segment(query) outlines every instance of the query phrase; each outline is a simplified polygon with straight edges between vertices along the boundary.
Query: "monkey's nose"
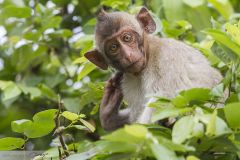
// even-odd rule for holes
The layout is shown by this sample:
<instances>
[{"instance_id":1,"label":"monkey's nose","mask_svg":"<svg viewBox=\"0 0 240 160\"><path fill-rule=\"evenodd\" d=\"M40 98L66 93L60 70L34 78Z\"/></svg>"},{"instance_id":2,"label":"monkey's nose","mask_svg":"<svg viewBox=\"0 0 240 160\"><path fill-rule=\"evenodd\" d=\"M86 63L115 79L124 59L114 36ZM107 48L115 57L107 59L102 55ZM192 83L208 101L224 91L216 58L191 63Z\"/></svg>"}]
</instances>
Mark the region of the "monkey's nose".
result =
<instances>
[{"instance_id":1,"label":"monkey's nose","mask_svg":"<svg viewBox=\"0 0 240 160\"><path fill-rule=\"evenodd\" d=\"M132 54L130 53L126 55L126 59L130 62L132 62L133 61Z\"/></svg>"}]
</instances>

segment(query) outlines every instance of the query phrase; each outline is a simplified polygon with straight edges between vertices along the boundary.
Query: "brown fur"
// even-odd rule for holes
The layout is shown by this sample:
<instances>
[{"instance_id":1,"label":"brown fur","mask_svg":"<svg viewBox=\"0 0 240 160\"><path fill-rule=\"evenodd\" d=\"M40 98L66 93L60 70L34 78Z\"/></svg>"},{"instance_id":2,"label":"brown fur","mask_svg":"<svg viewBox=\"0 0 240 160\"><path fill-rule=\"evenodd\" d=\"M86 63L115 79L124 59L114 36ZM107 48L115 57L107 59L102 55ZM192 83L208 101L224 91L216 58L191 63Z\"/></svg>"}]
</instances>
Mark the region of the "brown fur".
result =
<instances>
[{"instance_id":1,"label":"brown fur","mask_svg":"<svg viewBox=\"0 0 240 160\"><path fill-rule=\"evenodd\" d=\"M200 87L211 88L215 86L222 78L221 74L209 65L205 57L197 50L181 42L171 39L163 38L159 38L150 34L154 32L156 28L155 22L154 22L146 8L142 8L139 13L135 16L122 12L116 12L112 13L100 12L97 23L95 36L96 42L96 49L87 53L87 58L98 66L103 69L107 68L106 66L110 65L121 71L109 80L105 88L104 94L100 108L100 119L103 127L107 130L113 130L127 123L139 122L140 123L151 123L151 117L154 110L145 106L152 100L148 95L156 94L170 98L174 97L179 91L192 88ZM127 32L136 34L134 38L139 37L139 40L133 41L133 44L123 42L121 38L125 29ZM109 51L108 43L111 44L117 42L118 48L114 54L114 58ZM123 98L128 102L129 108L120 111L120 105ZM133 64L136 60L137 62ZM125 67L130 65L130 67Z\"/></svg>"}]
</instances>

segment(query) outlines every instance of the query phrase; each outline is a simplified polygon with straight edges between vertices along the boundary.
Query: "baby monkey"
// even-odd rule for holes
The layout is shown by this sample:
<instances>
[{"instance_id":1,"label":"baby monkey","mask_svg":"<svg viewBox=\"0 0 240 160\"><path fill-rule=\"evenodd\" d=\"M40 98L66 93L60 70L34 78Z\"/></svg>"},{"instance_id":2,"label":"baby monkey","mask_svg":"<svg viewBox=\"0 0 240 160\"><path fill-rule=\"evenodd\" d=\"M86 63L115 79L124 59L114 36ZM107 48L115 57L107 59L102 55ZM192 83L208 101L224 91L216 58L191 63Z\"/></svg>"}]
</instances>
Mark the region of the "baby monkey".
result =
<instances>
[{"instance_id":1,"label":"baby monkey","mask_svg":"<svg viewBox=\"0 0 240 160\"><path fill-rule=\"evenodd\" d=\"M222 77L220 73L210 65L206 58L197 50L177 40L166 38L160 38L152 34L156 29L156 24L147 9L143 7L136 16L123 12L119 12L107 13L102 9L97 16L97 21L95 33L96 48L86 53L85 57L97 66L105 70L110 66L118 70L115 76L108 81L106 85L103 98L100 107L100 120L104 129L110 131L118 128L126 124L137 122L140 123L151 123L151 116L155 109L145 106L150 100L149 95L156 94L169 98L173 98L179 91L188 89L201 87L206 88L212 88L221 81ZM127 109L120 109L121 103L124 98L129 106Z\"/></svg>"}]
</instances>

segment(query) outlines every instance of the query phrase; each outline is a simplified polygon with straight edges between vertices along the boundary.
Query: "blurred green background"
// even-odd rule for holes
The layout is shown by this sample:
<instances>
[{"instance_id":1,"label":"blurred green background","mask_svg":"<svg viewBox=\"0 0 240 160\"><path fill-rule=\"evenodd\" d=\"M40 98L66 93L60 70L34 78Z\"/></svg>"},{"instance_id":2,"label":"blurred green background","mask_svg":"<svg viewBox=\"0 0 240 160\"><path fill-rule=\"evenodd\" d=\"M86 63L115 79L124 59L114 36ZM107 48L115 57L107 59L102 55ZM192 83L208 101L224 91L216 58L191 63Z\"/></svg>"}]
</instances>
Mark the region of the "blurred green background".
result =
<instances>
[{"instance_id":1,"label":"blurred green background","mask_svg":"<svg viewBox=\"0 0 240 160\"><path fill-rule=\"evenodd\" d=\"M65 110L75 113L82 113L86 115L87 119L97 129L93 134L86 131L80 131L73 128L68 131L67 136L71 141L98 140L101 135L105 134L99 123L98 114L99 104L103 91L104 83L114 71L111 69L107 71L101 71L83 57L84 53L92 48L94 44L94 27L96 22L95 13L102 7L109 12L114 11L125 11L133 14L137 13L141 6L145 6L149 9L157 24L157 30L155 34L161 37L169 37L181 40L188 44L198 48L209 60L213 66L217 68L225 75L232 69L240 54L239 50L240 40L240 0L234 0L128 0L0 0L0 92L1 96L0 103L0 137L12 136L17 137L25 137L18 133L12 132L11 126L11 122L20 119L31 119L35 113L49 109L58 108L58 97L60 96L64 103ZM26 150L47 150L52 142L53 137L52 133L47 136L42 137L38 139L29 139L25 147ZM235 97L234 101L238 101L239 91L239 83L237 79L234 86L230 86ZM222 33L226 36L230 36L230 40L235 41L234 45L227 43L225 37L221 38ZM229 85L226 79L225 88ZM222 32L218 36L216 30Z\"/></svg>"}]
</instances>

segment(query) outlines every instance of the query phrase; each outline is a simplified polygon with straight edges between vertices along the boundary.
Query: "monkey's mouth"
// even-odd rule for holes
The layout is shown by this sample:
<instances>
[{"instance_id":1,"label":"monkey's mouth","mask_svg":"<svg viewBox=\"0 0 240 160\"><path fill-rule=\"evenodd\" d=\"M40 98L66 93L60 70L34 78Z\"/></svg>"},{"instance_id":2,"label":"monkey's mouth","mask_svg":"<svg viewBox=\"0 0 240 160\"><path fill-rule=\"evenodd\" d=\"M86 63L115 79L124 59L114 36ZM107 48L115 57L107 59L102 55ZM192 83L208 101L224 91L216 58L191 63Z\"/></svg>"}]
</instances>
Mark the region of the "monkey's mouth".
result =
<instances>
[{"instance_id":1,"label":"monkey's mouth","mask_svg":"<svg viewBox=\"0 0 240 160\"><path fill-rule=\"evenodd\" d=\"M126 69L133 67L133 66L139 62L139 60L136 61L127 66Z\"/></svg>"}]
</instances>

